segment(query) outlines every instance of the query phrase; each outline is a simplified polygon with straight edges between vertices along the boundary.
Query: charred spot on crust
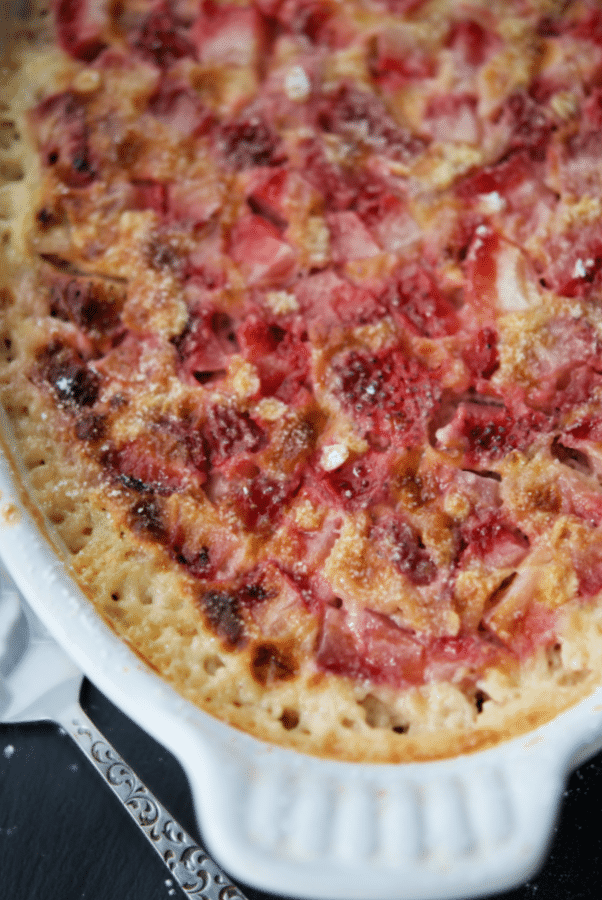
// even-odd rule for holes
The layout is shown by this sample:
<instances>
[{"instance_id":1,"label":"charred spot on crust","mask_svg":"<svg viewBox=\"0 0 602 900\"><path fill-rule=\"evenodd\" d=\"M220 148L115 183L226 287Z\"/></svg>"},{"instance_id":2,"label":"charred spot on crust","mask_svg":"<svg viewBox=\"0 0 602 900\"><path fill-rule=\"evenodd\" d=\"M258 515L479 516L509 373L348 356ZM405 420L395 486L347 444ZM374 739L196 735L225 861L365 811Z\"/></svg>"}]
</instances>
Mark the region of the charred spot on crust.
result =
<instances>
[{"instance_id":1,"label":"charred spot on crust","mask_svg":"<svg viewBox=\"0 0 602 900\"><path fill-rule=\"evenodd\" d=\"M45 262L53 268L62 273L71 273L75 274L75 267L71 261L55 253L40 252L39 257Z\"/></svg>"},{"instance_id":2,"label":"charred spot on crust","mask_svg":"<svg viewBox=\"0 0 602 900\"><path fill-rule=\"evenodd\" d=\"M114 287L107 287L103 284L83 279L72 279L68 280L59 279L51 286L50 303L50 315L65 321L71 321L79 327L88 331L94 329L102 332L116 325L119 317L120 300Z\"/></svg>"},{"instance_id":3,"label":"charred spot on crust","mask_svg":"<svg viewBox=\"0 0 602 900\"><path fill-rule=\"evenodd\" d=\"M229 648L233 649L241 645L244 639L244 623L240 613L239 600L235 594L227 591L212 590L200 595L200 605L208 625L224 642Z\"/></svg>"},{"instance_id":4,"label":"charred spot on crust","mask_svg":"<svg viewBox=\"0 0 602 900\"><path fill-rule=\"evenodd\" d=\"M271 642L257 644L253 649L251 660L251 672L256 681L263 686L268 686L279 681L289 680L295 677L298 671L298 663L292 654L276 644Z\"/></svg>"},{"instance_id":5,"label":"charred spot on crust","mask_svg":"<svg viewBox=\"0 0 602 900\"><path fill-rule=\"evenodd\" d=\"M42 150L42 157L46 165L54 167L57 175L67 187L75 189L88 187L96 177L97 173L92 156L89 140L90 136L85 103L71 90L50 96L42 101L33 112L35 120L43 125L43 131L48 132L49 136Z\"/></svg>"},{"instance_id":6,"label":"charred spot on crust","mask_svg":"<svg viewBox=\"0 0 602 900\"><path fill-rule=\"evenodd\" d=\"M279 720L285 730L292 730L299 726L300 716L296 709L285 708Z\"/></svg>"},{"instance_id":7,"label":"charred spot on crust","mask_svg":"<svg viewBox=\"0 0 602 900\"><path fill-rule=\"evenodd\" d=\"M123 473L118 473L117 478L125 487L138 493L152 493L154 489L153 487L137 477Z\"/></svg>"},{"instance_id":8,"label":"charred spot on crust","mask_svg":"<svg viewBox=\"0 0 602 900\"><path fill-rule=\"evenodd\" d=\"M92 443L97 442L103 439L106 433L106 415L86 414L78 418L75 424L75 433L77 438L83 441Z\"/></svg>"},{"instance_id":9,"label":"charred spot on crust","mask_svg":"<svg viewBox=\"0 0 602 900\"><path fill-rule=\"evenodd\" d=\"M489 695L484 691L479 689L475 692L474 699L474 703L477 713L481 713L483 709L485 702L491 699Z\"/></svg>"},{"instance_id":10,"label":"charred spot on crust","mask_svg":"<svg viewBox=\"0 0 602 900\"><path fill-rule=\"evenodd\" d=\"M166 534L160 506L157 500L153 497L142 497L134 504L130 507L130 515L132 527L134 531L141 536L163 542L166 538Z\"/></svg>"},{"instance_id":11,"label":"charred spot on crust","mask_svg":"<svg viewBox=\"0 0 602 900\"><path fill-rule=\"evenodd\" d=\"M251 606L255 604L274 597L275 593L266 589L263 585L257 582L244 583L239 587L238 594L241 602Z\"/></svg>"},{"instance_id":12,"label":"charred spot on crust","mask_svg":"<svg viewBox=\"0 0 602 900\"><path fill-rule=\"evenodd\" d=\"M61 220L55 209L47 207L43 207L36 213L36 222L40 230L44 231L59 224Z\"/></svg>"},{"instance_id":13,"label":"charred spot on crust","mask_svg":"<svg viewBox=\"0 0 602 900\"><path fill-rule=\"evenodd\" d=\"M41 376L54 390L59 401L66 406L79 407L93 406L97 399L100 387L100 377L90 369L81 355L73 348L57 343L52 343L46 347L38 357L38 363Z\"/></svg>"}]
</instances>

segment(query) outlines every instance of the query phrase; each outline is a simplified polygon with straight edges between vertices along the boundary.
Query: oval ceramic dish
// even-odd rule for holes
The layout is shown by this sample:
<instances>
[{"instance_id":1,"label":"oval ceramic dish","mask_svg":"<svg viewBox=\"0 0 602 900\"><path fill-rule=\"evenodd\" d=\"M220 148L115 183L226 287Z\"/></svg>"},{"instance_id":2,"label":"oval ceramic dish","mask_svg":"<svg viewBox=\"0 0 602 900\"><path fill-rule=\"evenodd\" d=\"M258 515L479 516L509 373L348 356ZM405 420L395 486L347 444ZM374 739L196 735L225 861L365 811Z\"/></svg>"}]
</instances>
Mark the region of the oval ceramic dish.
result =
<instances>
[{"instance_id":1,"label":"oval ceramic dish","mask_svg":"<svg viewBox=\"0 0 602 900\"><path fill-rule=\"evenodd\" d=\"M131 718L174 753L187 773L207 848L232 876L267 891L326 900L413 900L465 898L506 889L528 878L543 861L569 770L602 746L602 688L577 706L529 734L484 751L444 761L393 765L355 764L322 760L268 745L219 722L181 698L116 637L84 597L27 509L6 454L0 460L0 553L15 582L56 639L93 682Z\"/></svg>"}]
</instances>

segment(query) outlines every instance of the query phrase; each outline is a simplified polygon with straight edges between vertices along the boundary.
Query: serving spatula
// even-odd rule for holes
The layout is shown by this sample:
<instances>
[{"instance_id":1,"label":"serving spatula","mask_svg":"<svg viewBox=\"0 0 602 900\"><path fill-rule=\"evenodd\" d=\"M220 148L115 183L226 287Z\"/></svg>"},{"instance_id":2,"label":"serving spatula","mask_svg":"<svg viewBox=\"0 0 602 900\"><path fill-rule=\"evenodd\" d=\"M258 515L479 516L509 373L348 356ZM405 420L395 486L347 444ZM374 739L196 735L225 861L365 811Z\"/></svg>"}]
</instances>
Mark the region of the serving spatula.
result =
<instances>
[{"instance_id":1,"label":"serving spatula","mask_svg":"<svg viewBox=\"0 0 602 900\"><path fill-rule=\"evenodd\" d=\"M0 567L0 723L16 723L50 721L60 725L87 757L128 811L166 866L173 882L178 884L186 896L200 900L245 900L244 896L200 846L196 844L118 754L81 708L79 701L83 675L20 596L4 571Z\"/></svg>"}]
</instances>

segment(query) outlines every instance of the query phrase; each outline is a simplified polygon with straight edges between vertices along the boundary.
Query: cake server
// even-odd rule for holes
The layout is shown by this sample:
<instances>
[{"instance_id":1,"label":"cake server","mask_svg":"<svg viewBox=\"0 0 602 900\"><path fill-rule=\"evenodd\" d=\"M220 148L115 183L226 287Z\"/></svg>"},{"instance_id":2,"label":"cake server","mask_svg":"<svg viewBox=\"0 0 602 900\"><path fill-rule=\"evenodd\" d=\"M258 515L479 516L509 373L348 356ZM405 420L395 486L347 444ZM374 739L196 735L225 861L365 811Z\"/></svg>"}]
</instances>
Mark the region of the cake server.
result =
<instances>
[{"instance_id":1,"label":"cake server","mask_svg":"<svg viewBox=\"0 0 602 900\"><path fill-rule=\"evenodd\" d=\"M111 788L165 864L174 883L178 884L186 896L200 900L245 900L244 896L200 846L191 838L136 775L82 710L79 699L83 675L16 591L5 572L0 568L0 720L3 724L45 721L57 722L73 740Z\"/></svg>"}]
</instances>

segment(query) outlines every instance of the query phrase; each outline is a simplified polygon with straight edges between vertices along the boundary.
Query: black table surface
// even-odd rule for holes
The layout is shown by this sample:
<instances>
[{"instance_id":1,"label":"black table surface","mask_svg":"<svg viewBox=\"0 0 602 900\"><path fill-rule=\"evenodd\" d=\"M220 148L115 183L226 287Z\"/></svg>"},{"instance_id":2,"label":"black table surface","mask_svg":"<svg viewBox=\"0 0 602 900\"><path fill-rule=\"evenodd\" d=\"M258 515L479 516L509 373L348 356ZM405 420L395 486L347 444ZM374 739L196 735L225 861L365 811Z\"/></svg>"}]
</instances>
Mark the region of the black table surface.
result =
<instances>
[{"instance_id":1,"label":"black table surface","mask_svg":"<svg viewBox=\"0 0 602 900\"><path fill-rule=\"evenodd\" d=\"M175 900L186 895L169 880L169 872L114 796L69 737L50 724L0 725L0 900ZM602 753L576 770L569 780L546 864L539 875L517 889L497 895L502 900L600 900L602 896ZM191 796L185 775L174 758L126 717L89 683L84 681L81 704L106 737L191 836L202 843L195 819ZM274 900L273 896L239 885L251 900Z\"/></svg>"}]
</instances>

